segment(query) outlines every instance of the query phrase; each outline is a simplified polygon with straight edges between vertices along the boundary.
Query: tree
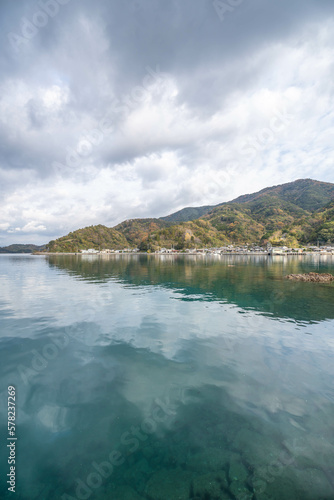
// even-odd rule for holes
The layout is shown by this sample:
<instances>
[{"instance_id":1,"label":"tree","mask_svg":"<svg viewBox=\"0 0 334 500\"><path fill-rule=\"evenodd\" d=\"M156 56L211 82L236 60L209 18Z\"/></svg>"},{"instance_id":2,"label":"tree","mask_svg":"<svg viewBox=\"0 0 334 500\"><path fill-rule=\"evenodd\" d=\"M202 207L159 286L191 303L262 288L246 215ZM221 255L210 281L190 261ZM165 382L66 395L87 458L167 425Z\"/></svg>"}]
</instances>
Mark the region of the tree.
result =
<instances>
[{"instance_id":1,"label":"tree","mask_svg":"<svg viewBox=\"0 0 334 500\"><path fill-rule=\"evenodd\" d=\"M143 252L147 252L149 249L148 241L146 240L142 240L139 245L138 247L139 251Z\"/></svg>"},{"instance_id":2,"label":"tree","mask_svg":"<svg viewBox=\"0 0 334 500\"><path fill-rule=\"evenodd\" d=\"M175 247L176 250L183 250L185 245L184 246L184 242L183 241L179 239L177 242L176 246Z\"/></svg>"}]
</instances>

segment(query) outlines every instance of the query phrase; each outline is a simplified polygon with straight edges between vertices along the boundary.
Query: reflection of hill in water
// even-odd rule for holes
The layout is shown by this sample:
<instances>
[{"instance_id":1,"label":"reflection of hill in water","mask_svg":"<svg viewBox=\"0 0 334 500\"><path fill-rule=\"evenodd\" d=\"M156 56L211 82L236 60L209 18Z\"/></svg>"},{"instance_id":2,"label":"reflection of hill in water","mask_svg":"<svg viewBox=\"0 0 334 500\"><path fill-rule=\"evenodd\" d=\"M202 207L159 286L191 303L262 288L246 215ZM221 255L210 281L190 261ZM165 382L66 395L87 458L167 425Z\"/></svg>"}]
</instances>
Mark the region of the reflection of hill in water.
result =
<instances>
[{"instance_id":1,"label":"reflection of hill in water","mask_svg":"<svg viewBox=\"0 0 334 500\"><path fill-rule=\"evenodd\" d=\"M217 257L179 256L113 255L108 257L56 256L48 257L49 265L62 269L72 275L91 282L106 282L113 279L128 285L141 286L155 285L175 290L182 294L185 300L194 293L199 301L202 294L203 300L217 300L234 304L246 309L252 309L277 317L305 321L317 321L334 318L333 300L334 296L334 284L292 282L285 280L284 276L290 273L308 272L314 270L321 272L333 272L334 260L330 257L305 257L273 258L250 256L227 256Z\"/></svg>"}]
</instances>

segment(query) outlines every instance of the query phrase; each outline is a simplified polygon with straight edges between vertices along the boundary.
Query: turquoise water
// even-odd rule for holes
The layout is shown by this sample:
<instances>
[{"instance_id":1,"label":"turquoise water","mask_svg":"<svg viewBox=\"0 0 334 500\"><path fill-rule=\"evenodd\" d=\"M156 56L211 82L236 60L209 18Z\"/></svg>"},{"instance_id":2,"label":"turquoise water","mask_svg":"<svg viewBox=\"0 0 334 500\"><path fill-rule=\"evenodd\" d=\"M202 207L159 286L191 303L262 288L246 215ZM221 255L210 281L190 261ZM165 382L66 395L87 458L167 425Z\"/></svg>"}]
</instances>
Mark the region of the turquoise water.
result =
<instances>
[{"instance_id":1,"label":"turquoise water","mask_svg":"<svg viewBox=\"0 0 334 500\"><path fill-rule=\"evenodd\" d=\"M0 378L0 424L1 428L0 469L0 498L36 499L195 500L300 500L334 500L334 284L292 282L282 279L288 273L309 271L334 272L334 257L163 256L145 255L43 257L3 255L0 259ZM7 389L9 385L16 387L16 495L7 491Z\"/></svg>"}]
</instances>

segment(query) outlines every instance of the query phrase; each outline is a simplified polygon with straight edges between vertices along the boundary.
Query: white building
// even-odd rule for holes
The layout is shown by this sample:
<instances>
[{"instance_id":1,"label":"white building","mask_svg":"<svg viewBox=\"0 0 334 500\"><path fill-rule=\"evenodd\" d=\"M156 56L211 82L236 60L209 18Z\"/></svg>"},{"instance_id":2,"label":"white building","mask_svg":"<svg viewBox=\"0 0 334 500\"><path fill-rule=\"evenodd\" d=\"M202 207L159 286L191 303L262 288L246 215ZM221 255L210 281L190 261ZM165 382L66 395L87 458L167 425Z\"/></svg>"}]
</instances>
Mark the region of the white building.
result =
<instances>
[{"instance_id":1,"label":"white building","mask_svg":"<svg viewBox=\"0 0 334 500\"><path fill-rule=\"evenodd\" d=\"M81 250L81 253L86 254L95 254L99 253L99 251L94 249L90 249L86 250Z\"/></svg>"}]
</instances>

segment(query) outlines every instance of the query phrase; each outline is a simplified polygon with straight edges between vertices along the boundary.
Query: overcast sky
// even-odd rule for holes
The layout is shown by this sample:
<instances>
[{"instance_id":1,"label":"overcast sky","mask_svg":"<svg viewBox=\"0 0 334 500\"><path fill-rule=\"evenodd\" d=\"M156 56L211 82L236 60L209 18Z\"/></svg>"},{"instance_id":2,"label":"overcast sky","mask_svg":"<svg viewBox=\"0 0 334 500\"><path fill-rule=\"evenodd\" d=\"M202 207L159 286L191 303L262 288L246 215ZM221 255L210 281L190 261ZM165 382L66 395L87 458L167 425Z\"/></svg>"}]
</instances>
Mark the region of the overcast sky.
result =
<instances>
[{"instance_id":1,"label":"overcast sky","mask_svg":"<svg viewBox=\"0 0 334 500\"><path fill-rule=\"evenodd\" d=\"M184 207L219 203L273 185L308 177L334 183L333 155L334 111L333 85L334 63L334 0L62 0L20 1L2 0L0 6L1 41L0 66L0 246L16 242L41 244L81 227L100 223L111 227L128 218L164 216Z\"/></svg>"}]
</instances>

